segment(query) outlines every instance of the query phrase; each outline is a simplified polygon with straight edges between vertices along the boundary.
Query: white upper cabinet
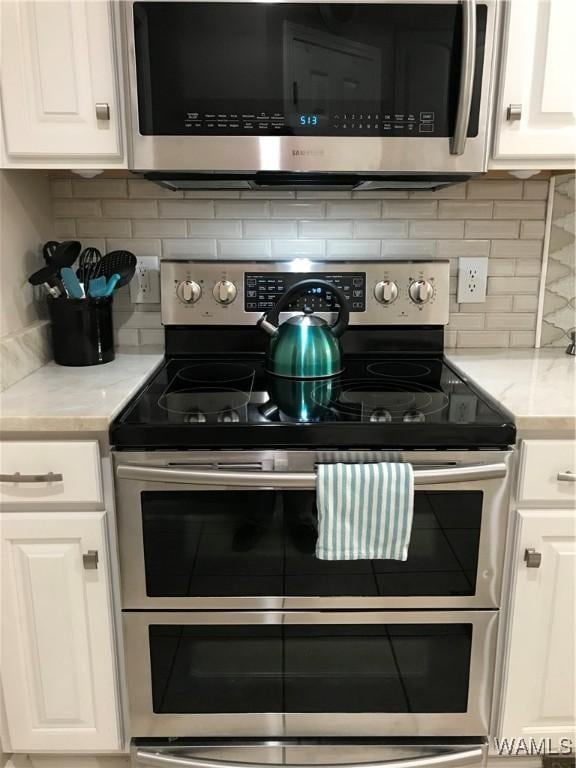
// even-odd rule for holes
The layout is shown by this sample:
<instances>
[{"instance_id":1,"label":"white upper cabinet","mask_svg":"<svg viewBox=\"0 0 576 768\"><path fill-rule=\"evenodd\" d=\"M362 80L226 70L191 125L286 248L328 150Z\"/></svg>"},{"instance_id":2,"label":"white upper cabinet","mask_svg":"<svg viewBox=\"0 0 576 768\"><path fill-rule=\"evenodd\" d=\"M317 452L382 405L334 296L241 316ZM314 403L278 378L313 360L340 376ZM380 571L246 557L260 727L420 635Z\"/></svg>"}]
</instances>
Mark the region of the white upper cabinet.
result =
<instances>
[{"instance_id":1,"label":"white upper cabinet","mask_svg":"<svg viewBox=\"0 0 576 768\"><path fill-rule=\"evenodd\" d=\"M6 708L6 727L11 752L85 752L116 751L121 748L120 721L107 547L104 512L13 512L0 515L2 604L1 665L3 695Z\"/></svg>"},{"instance_id":2,"label":"white upper cabinet","mask_svg":"<svg viewBox=\"0 0 576 768\"><path fill-rule=\"evenodd\" d=\"M10 167L65 167L69 168L118 167L123 162L123 151L120 89L116 56L114 6L107 0L3 0L0 4L1 46L1 92L5 149L5 164Z\"/></svg>"},{"instance_id":3,"label":"white upper cabinet","mask_svg":"<svg viewBox=\"0 0 576 768\"><path fill-rule=\"evenodd\" d=\"M510 739L550 739L554 749L562 749L562 739L574 739L576 732L576 512L572 510L519 510L518 519L506 668L504 678L500 736Z\"/></svg>"},{"instance_id":4,"label":"white upper cabinet","mask_svg":"<svg viewBox=\"0 0 576 768\"><path fill-rule=\"evenodd\" d=\"M574 50L576 43L576 0L510 0L506 7L501 62L500 84L496 98L493 168L574 168L576 148L576 89L574 65Z\"/></svg>"}]
</instances>

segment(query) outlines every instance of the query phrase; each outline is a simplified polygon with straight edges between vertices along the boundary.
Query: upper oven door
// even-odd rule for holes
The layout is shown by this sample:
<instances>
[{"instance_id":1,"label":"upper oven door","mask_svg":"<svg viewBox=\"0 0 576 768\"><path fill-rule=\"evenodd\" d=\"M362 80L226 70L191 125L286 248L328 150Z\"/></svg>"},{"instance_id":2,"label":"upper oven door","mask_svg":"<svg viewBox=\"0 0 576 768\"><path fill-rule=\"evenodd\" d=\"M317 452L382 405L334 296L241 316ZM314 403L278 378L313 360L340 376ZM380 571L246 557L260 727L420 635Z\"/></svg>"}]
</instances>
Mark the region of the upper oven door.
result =
<instances>
[{"instance_id":1,"label":"upper oven door","mask_svg":"<svg viewBox=\"0 0 576 768\"><path fill-rule=\"evenodd\" d=\"M409 457L415 469L414 521L407 561L326 561L315 558L317 527L314 482L314 453L263 454L242 452L218 454L216 469L214 454L188 453L115 454L123 609L255 608L491 608L498 607L507 512L510 454L420 453ZM267 472L272 463L285 460L290 472ZM292 471L300 464L307 472Z\"/></svg>"},{"instance_id":2,"label":"upper oven door","mask_svg":"<svg viewBox=\"0 0 576 768\"><path fill-rule=\"evenodd\" d=\"M481 172L486 168L487 131L496 13L495 0L380 0L376 2L293 2L265 3L252 0L137 1L124 3L127 69L130 83L131 167L136 170L248 172L258 171L375 172Z\"/></svg>"}]
</instances>

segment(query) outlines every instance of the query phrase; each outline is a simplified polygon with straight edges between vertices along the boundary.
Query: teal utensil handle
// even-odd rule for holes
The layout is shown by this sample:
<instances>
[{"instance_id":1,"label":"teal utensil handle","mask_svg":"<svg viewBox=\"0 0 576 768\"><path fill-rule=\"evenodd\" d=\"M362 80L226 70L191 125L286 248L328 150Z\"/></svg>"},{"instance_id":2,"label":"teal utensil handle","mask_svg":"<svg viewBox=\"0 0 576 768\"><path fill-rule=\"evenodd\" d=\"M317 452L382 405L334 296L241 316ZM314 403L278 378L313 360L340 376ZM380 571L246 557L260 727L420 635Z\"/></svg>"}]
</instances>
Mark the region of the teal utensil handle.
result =
<instances>
[{"instance_id":1,"label":"teal utensil handle","mask_svg":"<svg viewBox=\"0 0 576 768\"><path fill-rule=\"evenodd\" d=\"M80 299L84 298L85 294L77 277L73 270L69 267L63 267L60 271L61 279L65 287L66 291L71 298Z\"/></svg>"},{"instance_id":2,"label":"teal utensil handle","mask_svg":"<svg viewBox=\"0 0 576 768\"><path fill-rule=\"evenodd\" d=\"M100 277L89 280L89 296L92 298L99 298L104 296L104 292L107 286L106 279L103 275Z\"/></svg>"},{"instance_id":3,"label":"teal utensil handle","mask_svg":"<svg viewBox=\"0 0 576 768\"><path fill-rule=\"evenodd\" d=\"M121 277L119 274L115 273L109 279L106 285L105 292L104 290L103 296L110 296L113 292Z\"/></svg>"}]
</instances>

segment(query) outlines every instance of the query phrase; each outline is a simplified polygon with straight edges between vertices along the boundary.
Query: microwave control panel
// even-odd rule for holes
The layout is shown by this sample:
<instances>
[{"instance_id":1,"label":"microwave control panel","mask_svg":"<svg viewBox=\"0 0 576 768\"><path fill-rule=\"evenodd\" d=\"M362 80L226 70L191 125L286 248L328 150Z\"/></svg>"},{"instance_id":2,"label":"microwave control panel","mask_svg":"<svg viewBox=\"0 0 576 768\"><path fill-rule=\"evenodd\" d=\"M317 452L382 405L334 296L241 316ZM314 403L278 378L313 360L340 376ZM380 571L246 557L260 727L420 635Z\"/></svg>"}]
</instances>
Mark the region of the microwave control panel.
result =
<instances>
[{"instance_id":1,"label":"microwave control panel","mask_svg":"<svg viewBox=\"0 0 576 768\"><path fill-rule=\"evenodd\" d=\"M295 259L290 262L231 262L163 260L161 264L161 299L162 321L165 325L236 325L254 326L263 313L270 310L290 287L301 280L319 278L341 288L346 297L352 325L445 325L449 320L449 261L431 261L312 262L307 259ZM292 305L286 314L301 312L306 305L332 323L339 306L334 294L320 287L312 289Z\"/></svg>"},{"instance_id":2,"label":"microwave control panel","mask_svg":"<svg viewBox=\"0 0 576 768\"><path fill-rule=\"evenodd\" d=\"M280 112L268 112L264 111L251 113L226 112L210 113L192 111L185 114L183 125L186 133L198 135L271 135L370 136L429 136L435 134L435 112L430 110L409 113L385 112L358 109L327 114L311 111L286 115Z\"/></svg>"}]
</instances>

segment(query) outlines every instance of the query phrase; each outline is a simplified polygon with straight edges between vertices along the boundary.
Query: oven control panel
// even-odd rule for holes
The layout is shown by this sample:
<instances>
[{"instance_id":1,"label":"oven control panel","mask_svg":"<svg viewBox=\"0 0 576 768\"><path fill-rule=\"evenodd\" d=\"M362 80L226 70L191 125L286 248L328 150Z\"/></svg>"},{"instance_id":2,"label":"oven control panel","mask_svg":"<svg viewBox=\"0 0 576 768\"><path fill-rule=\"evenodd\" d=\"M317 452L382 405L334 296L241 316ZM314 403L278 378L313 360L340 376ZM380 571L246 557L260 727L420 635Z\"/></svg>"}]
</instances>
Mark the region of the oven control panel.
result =
<instances>
[{"instance_id":1,"label":"oven control panel","mask_svg":"<svg viewBox=\"0 0 576 768\"><path fill-rule=\"evenodd\" d=\"M350 314L350 325L440 325L448 323L449 303L449 262L416 260L356 262L313 262L306 259L295 259L290 262L267 262L161 261L161 278L162 322L166 325L253 325L263 314L271 309L286 291L300 280L317 278L339 287L345 294ZM307 293L292 304L288 312L297 313L308 307L331 322L339 308L335 294L313 286Z\"/></svg>"}]
</instances>

